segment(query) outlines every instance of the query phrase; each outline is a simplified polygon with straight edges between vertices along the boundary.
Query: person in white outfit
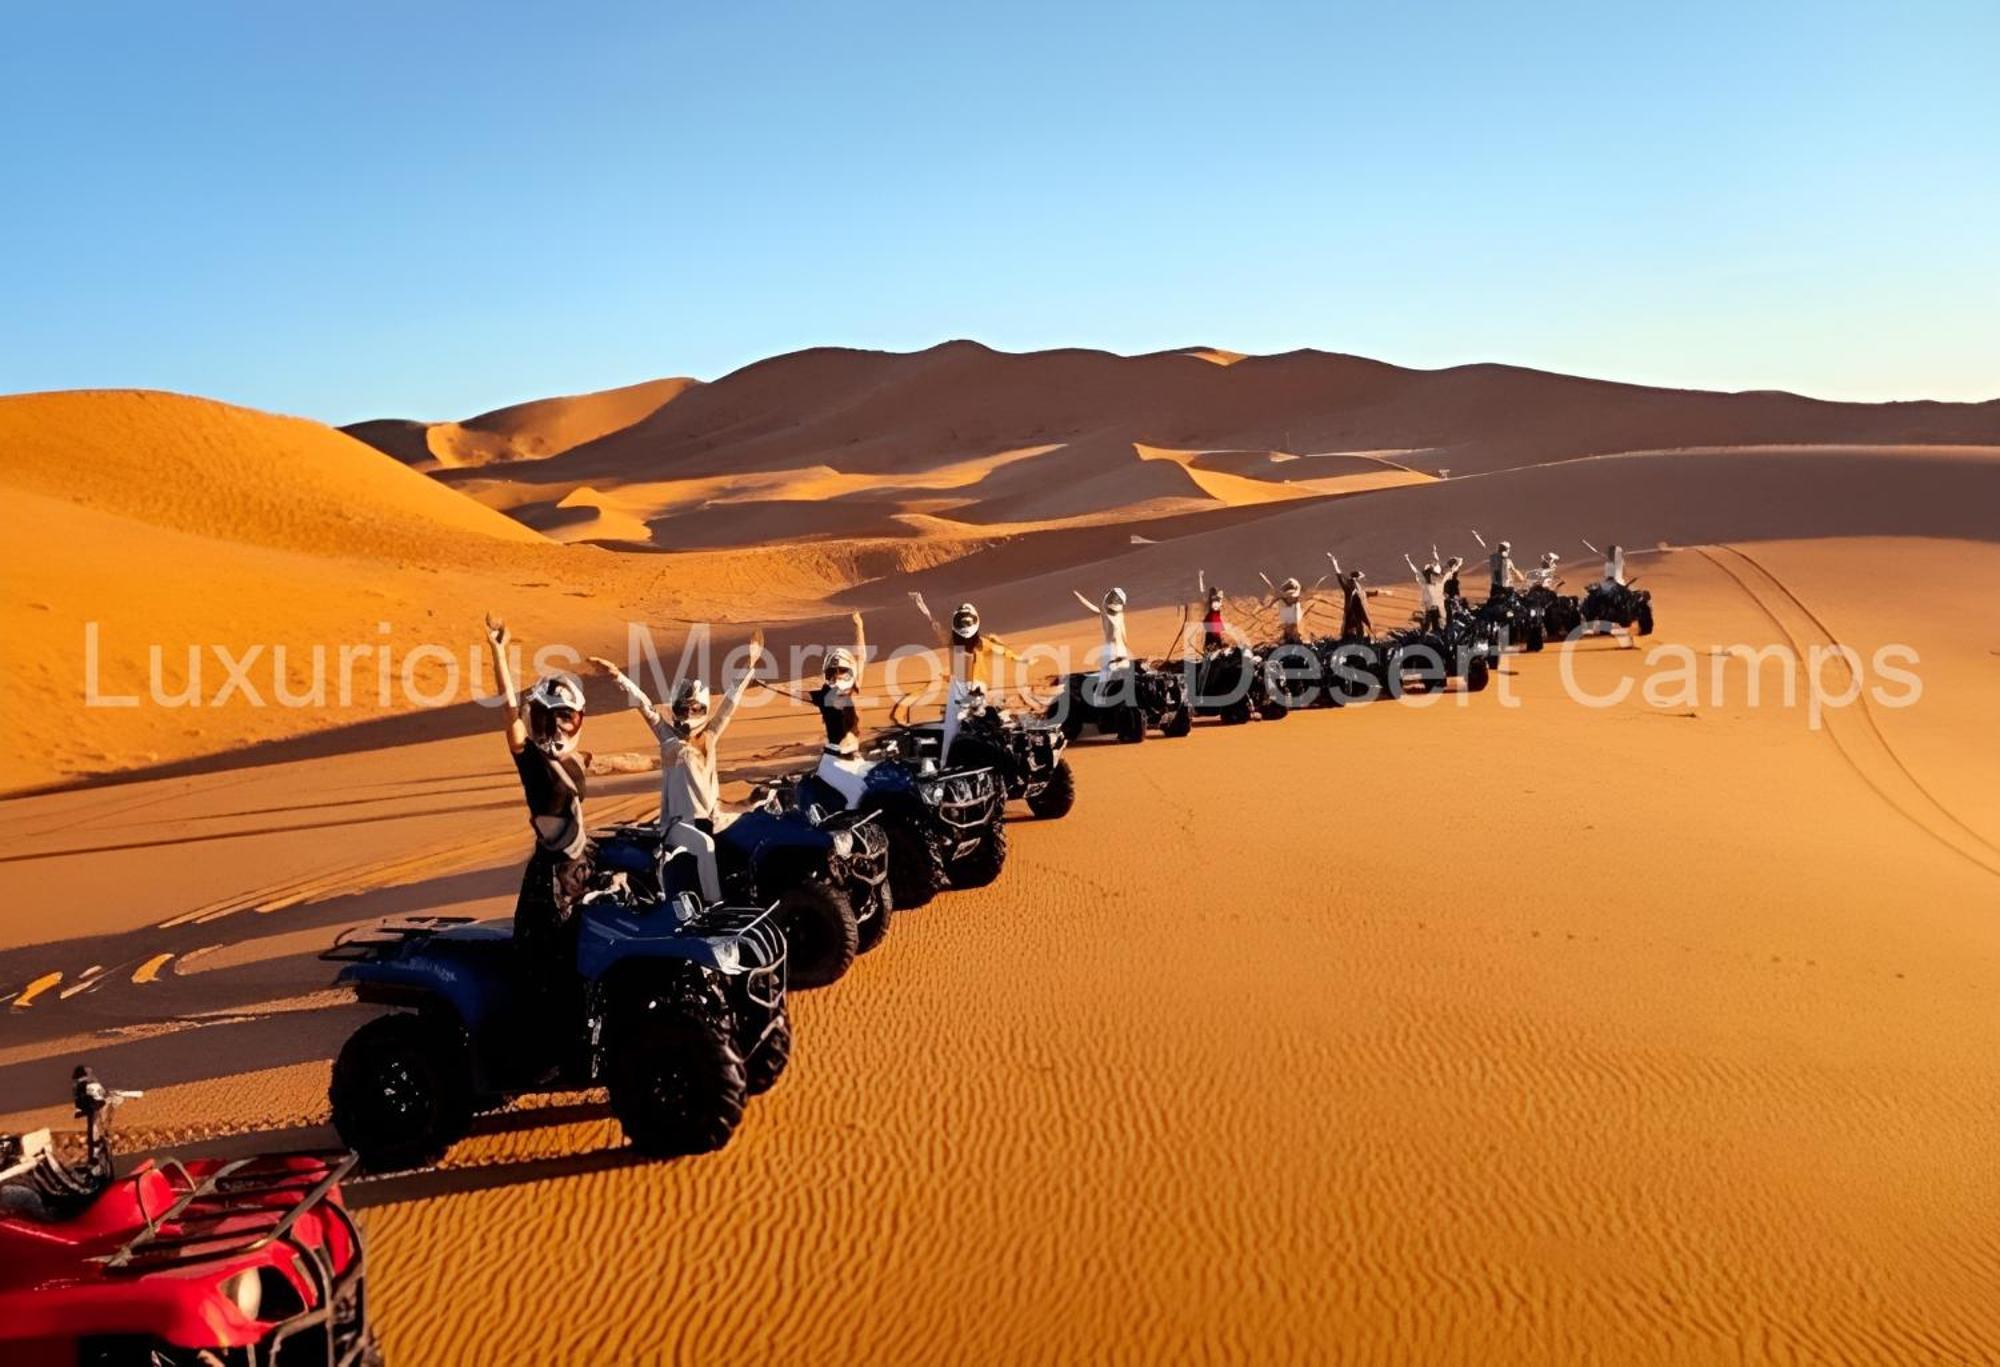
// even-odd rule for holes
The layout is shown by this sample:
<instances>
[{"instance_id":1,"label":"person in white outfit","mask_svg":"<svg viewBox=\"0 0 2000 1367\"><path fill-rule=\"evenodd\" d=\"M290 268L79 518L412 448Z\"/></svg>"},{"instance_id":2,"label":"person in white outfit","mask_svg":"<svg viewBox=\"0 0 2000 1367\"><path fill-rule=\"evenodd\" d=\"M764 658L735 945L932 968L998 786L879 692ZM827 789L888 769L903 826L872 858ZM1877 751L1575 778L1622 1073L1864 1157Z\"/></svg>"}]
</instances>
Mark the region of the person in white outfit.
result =
<instances>
[{"instance_id":1,"label":"person in white outfit","mask_svg":"<svg viewBox=\"0 0 2000 1367\"><path fill-rule=\"evenodd\" d=\"M720 801L717 759L719 745L762 654L762 631L752 632L745 669L714 706L709 688L699 679L684 680L675 687L665 715L641 688L607 659L592 656L590 660L622 689L629 705L641 712L658 741L662 776L659 820L666 848L684 850L695 856L704 899L712 903L722 897L713 836L736 818Z\"/></svg>"},{"instance_id":2,"label":"person in white outfit","mask_svg":"<svg viewBox=\"0 0 2000 1367\"><path fill-rule=\"evenodd\" d=\"M1098 614L1103 636L1098 671L1087 699L1093 706L1106 705L1116 682L1131 669L1133 663L1126 636L1126 615L1127 595L1122 588L1114 587L1105 596L1101 604L1096 604L1078 591L1072 589L1073 596L1087 609Z\"/></svg>"},{"instance_id":3,"label":"person in white outfit","mask_svg":"<svg viewBox=\"0 0 2000 1367\"><path fill-rule=\"evenodd\" d=\"M1444 581L1462 566L1462 559L1455 557L1446 565L1442 566L1434 559L1419 567L1406 552L1404 557L1417 583L1424 631L1440 630L1444 622L1445 604Z\"/></svg>"},{"instance_id":4,"label":"person in white outfit","mask_svg":"<svg viewBox=\"0 0 2000 1367\"><path fill-rule=\"evenodd\" d=\"M1277 609L1280 641L1289 644L1301 644L1304 638L1304 619L1316 607L1318 591L1324 580L1323 575L1310 591L1304 589L1298 579L1289 577L1275 586L1260 570L1260 575L1272 592L1265 602L1266 607L1275 605Z\"/></svg>"},{"instance_id":5,"label":"person in white outfit","mask_svg":"<svg viewBox=\"0 0 2000 1367\"><path fill-rule=\"evenodd\" d=\"M823 667L823 684L807 696L819 708L826 739L816 771L817 777L837 792L852 809L864 799L872 762L861 756L860 725L857 702L866 650L862 615L857 612L852 615L855 633L852 648L834 647L827 651Z\"/></svg>"},{"instance_id":6,"label":"person in white outfit","mask_svg":"<svg viewBox=\"0 0 2000 1367\"><path fill-rule=\"evenodd\" d=\"M1553 591L1556 587L1560 558L1555 552L1551 551L1543 554L1538 565L1525 573L1525 586L1530 589L1543 588Z\"/></svg>"}]
</instances>

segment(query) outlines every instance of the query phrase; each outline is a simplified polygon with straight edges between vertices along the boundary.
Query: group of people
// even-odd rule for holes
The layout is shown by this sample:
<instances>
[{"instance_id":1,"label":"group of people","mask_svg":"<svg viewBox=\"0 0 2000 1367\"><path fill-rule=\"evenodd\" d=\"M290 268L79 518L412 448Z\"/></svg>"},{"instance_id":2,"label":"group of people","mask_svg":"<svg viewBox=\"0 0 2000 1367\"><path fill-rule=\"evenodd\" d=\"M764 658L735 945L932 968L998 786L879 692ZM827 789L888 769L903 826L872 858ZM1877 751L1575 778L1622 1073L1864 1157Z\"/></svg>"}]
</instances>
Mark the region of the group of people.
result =
<instances>
[{"instance_id":1,"label":"group of people","mask_svg":"<svg viewBox=\"0 0 2000 1367\"><path fill-rule=\"evenodd\" d=\"M579 745L585 709L583 686L568 673L546 674L521 693L511 671L508 628L489 615L487 638L506 717L505 736L521 782L535 841L516 905L516 944L532 965L568 964L574 956L569 933L591 871L590 848L583 807L589 771ZM714 838L735 816L720 799L718 747L763 654L762 632L751 634L747 666L719 696L702 679L682 679L663 702L655 700L607 658L590 659L645 719L660 746L660 820L664 848L693 854L704 898L721 897ZM825 736L814 773L826 789L853 808L864 801L872 762L864 756L858 699L867 652L862 615L856 612L852 643L825 650L819 685L804 696L817 710ZM1022 657L984 629L977 609L968 601L941 624L919 592L909 597L950 657L942 752L947 758L965 715L985 706L1007 663ZM1438 629L1460 593L1461 557L1444 558L1435 546L1423 565L1405 556L1418 588L1420 618L1427 629ZM1126 591L1115 587L1097 601L1071 590L1102 625L1099 680L1109 680L1135 663L1127 638ZM1262 610L1276 609L1279 639L1300 643L1327 576L1307 590L1296 577L1268 586ZM1341 638L1366 641L1374 632L1368 599L1383 593L1329 552L1333 578L1341 593ZM1555 584L1561 557L1550 550L1525 574L1515 565L1506 539L1486 548L1492 594ZM1203 652L1251 644L1227 619L1227 596L1200 571L1196 577ZM1604 552L1604 585L1625 584L1623 550L1614 543Z\"/></svg>"}]
</instances>

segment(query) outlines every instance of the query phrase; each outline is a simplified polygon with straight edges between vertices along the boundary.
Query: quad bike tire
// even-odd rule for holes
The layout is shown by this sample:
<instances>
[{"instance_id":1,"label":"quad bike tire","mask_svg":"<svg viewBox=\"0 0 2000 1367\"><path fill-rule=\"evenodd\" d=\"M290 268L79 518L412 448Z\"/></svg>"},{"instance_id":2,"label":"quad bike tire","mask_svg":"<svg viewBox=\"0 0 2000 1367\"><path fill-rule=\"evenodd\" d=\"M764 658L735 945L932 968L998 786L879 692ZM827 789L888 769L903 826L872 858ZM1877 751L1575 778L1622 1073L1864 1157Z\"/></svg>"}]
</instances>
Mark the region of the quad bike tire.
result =
<instances>
[{"instance_id":1,"label":"quad bike tire","mask_svg":"<svg viewBox=\"0 0 2000 1367\"><path fill-rule=\"evenodd\" d=\"M1114 730L1117 741L1121 744L1135 744L1143 742L1147 737L1147 725L1144 711L1136 706L1118 708Z\"/></svg>"},{"instance_id":2,"label":"quad bike tire","mask_svg":"<svg viewBox=\"0 0 2000 1367\"><path fill-rule=\"evenodd\" d=\"M1637 634L1643 636L1652 635L1654 628L1654 616L1649 602L1640 606L1636 615L1636 624Z\"/></svg>"},{"instance_id":3,"label":"quad bike tire","mask_svg":"<svg viewBox=\"0 0 2000 1367\"><path fill-rule=\"evenodd\" d=\"M1528 653L1540 653L1545 649L1546 641L1544 627L1538 623L1527 628L1524 639L1525 647Z\"/></svg>"},{"instance_id":4,"label":"quad bike tire","mask_svg":"<svg viewBox=\"0 0 2000 1367\"><path fill-rule=\"evenodd\" d=\"M877 890L879 904L874 915L857 922L857 954L867 954L880 945L888 933L895 908L893 892L886 877Z\"/></svg>"},{"instance_id":5,"label":"quad bike tire","mask_svg":"<svg viewBox=\"0 0 2000 1367\"><path fill-rule=\"evenodd\" d=\"M1277 721L1285 719L1292 709L1291 705L1281 697L1274 694L1268 694L1256 704L1257 715L1263 721Z\"/></svg>"},{"instance_id":6,"label":"quad bike tire","mask_svg":"<svg viewBox=\"0 0 2000 1367\"><path fill-rule=\"evenodd\" d=\"M333 1123L344 1145L356 1152L367 1171L384 1171L423 1167L436 1163L469 1128L473 1110L470 1046L461 1024L432 1013L404 1011L381 1016L364 1024L345 1042L335 1062L329 1094Z\"/></svg>"},{"instance_id":7,"label":"quad bike tire","mask_svg":"<svg viewBox=\"0 0 2000 1367\"><path fill-rule=\"evenodd\" d=\"M1162 736L1168 738L1184 738L1192 731L1193 715L1191 706L1184 701L1163 719L1160 728Z\"/></svg>"},{"instance_id":8,"label":"quad bike tire","mask_svg":"<svg viewBox=\"0 0 2000 1367\"><path fill-rule=\"evenodd\" d=\"M1026 799L1027 806L1038 819L1050 820L1062 818L1073 808L1076 798L1076 784L1074 771L1066 757L1059 757L1046 785L1038 792Z\"/></svg>"},{"instance_id":9,"label":"quad bike tire","mask_svg":"<svg viewBox=\"0 0 2000 1367\"><path fill-rule=\"evenodd\" d=\"M1218 713L1219 720L1226 725L1238 725L1247 724L1252 718L1252 708L1248 699L1225 705Z\"/></svg>"},{"instance_id":10,"label":"quad bike tire","mask_svg":"<svg viewBox=\"0 0 2000 1367\"><path fill-rule=\"evenodd\" d=\"M1485 656L1474 656L1468 661L1463 679L1466 691L1475 693L1484 691L1489 685L1491 670Z\"/></svg>"},{"instance_id":11,"label":"quad bike tire","mask_svg":"<svg viewBox=\"0 0 2000 1367\"><path fill-rule=\"evenodd\" d=\"M859 927L847 894L818 881L802 881L786 891L778 905L780 923L786 936L790 981L795 986L807 990L832 984L847 972L859 951Z\"/></svg>"},{"instance_id":12,"label":"quad bike tire","mask_svg":"<svg viewBox=\"0 0 2000 1367\"><path fill-rule=\"evenodd\" d=\"M748 1096L757 1096L769 1091L781 1077L790 1061L793 1037L788 1012L779 1016L776 1022L747 1060L745 1066L745 1091Z\"/></svg>"},{"instance_id":13,"label":"quad bike tire","mask_svg":"<svg viewBox=\"0 0 2000 1367\"><path fill-rule=\"evenodd\" d=\"M1083 707L1072 697L1064 708L1060 722L1061 731L1068 743L1075 743L1081 735L1084 727Z\"/></svg>"},{"instance_id":14,"label":"quad bike tire","mask_svg":"<svg viewBox=\"0 0 2000 1367\"><path fill-rule=\"evenodd\" d=\"M650 1158L712 1152L727 1144L741 1120L748 1091L747 1067L732 1039L728 1012L703 1005L688 993L618 1019L610 1040L606 1079L610 1106L633 1149Z\"/></svg>"},{"instance_id":15,"label":"quad bike tire","mask_svg":"<svg viewBox=\"0 0 2000 1367\"><path fill-rule=\"evenodd\" d=\"M946 885L942 865L927 833L921 826L907 818L885 819L884 828L889 840L887 882L895 905L899 910L926 906Z\"/></svg>"},{"instance_id":16,"label":"quad bike tire","mask_svg":"<svg viewBox=\"0 0 2000 1367\"><path fill-rule=\"evenodd\" d=\"M1005 864L1007 855L1007 836L1004 822L995 821L987 830L973 851L951 862L949 869L950 885L956 889L970 889L988 886L998 878Z\"/></svg>"}]
</instances>

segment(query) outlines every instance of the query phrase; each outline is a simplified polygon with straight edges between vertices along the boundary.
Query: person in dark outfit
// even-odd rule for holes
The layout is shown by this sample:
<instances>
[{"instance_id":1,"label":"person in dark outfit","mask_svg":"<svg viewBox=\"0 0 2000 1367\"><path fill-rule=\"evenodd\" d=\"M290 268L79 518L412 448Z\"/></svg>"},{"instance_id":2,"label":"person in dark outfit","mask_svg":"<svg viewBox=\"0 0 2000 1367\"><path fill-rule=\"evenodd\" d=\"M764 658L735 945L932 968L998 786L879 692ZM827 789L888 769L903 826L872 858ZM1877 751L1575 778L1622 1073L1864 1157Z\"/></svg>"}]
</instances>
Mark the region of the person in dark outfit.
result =
<instances>
[{"instance_id":1,"label":"person in dark outfit","mask_svg":"<svg viewBox=\"0 0 2000 1367\"><path fill-rule=\"evenodd\" d=\"M585 706L581 686L574 678L560 674L542 676L524 697L518 694L506 651L511 638L503 622L487 617L487 635L499 686L507 705L506 739L520 777L535 843L524 873L516 907L514 945L525 979L551 1009L567 1009L575 996L575 913L587 886L592 861L583 812L588 758L577 749Z\"/></svg>"}]
</instances>

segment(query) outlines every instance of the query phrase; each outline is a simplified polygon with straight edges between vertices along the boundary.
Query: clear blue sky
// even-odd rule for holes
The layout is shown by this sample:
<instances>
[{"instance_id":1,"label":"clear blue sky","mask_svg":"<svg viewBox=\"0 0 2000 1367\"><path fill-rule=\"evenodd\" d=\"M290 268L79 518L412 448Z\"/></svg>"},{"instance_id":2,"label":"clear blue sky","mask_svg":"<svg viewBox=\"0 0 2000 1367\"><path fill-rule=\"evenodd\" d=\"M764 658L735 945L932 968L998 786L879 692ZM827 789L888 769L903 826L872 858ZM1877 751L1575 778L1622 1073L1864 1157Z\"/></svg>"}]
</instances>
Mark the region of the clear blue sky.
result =
<instances>
[{"instance_id":1,"label":"clear blue sky","mask_svg":"<svg viewBox=\"0 0 2000 1367\"><path fill-rule=\"evenodd\" d=\"M1650 382L1875 398L2000 396L2000 24L1994 0L1903 4L904 4L106 3L11 6L0 61L0 390L98 386L169 387L339 422L379 415L453 418L519 399L681 373L710 377L771 353L822 343L909 349L964 335L1008 349L1074 344L1137 351L1200 343L1258 352L1313 346L1428 366L1489 359Z\"/></svg>"}]
</instances>

